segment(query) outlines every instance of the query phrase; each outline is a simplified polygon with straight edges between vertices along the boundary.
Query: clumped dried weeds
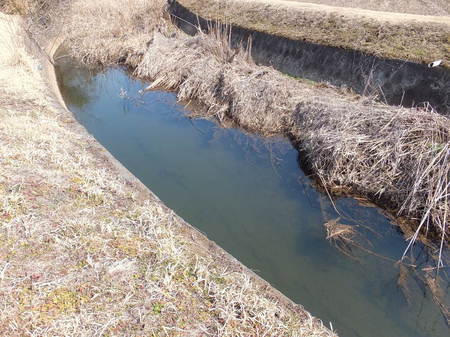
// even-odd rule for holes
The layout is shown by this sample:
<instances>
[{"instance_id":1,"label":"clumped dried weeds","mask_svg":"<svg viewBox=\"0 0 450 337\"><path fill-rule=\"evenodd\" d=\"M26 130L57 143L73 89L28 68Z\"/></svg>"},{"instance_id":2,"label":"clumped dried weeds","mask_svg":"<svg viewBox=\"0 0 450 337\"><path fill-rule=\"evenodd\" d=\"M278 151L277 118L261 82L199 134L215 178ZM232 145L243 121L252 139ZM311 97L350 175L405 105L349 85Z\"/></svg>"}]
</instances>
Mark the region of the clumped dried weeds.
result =
<instances>
[{"instance_id":1,"label":"clumped dried weeds","mask_svg":"<svg viewBox=\"0 0 450 337\"><path fill-rule=\"evenodd\" d=\"M0 52L0 307L0 334L4 336L99 336L103 335L118 336L335 336L332 332L301 308L281 299L273 290L192 229L139 184L123 175L99 145L79 127L68 111L62 110L52 98L44 80L41 67L44 61L31 57L28 49L10 49ZM20 37L27 36L19 23L1 15L0 24L14 26L8 30L1 29L2 39L6 36L21 45Z\"/></svg>"},{"instance_id":2,"label":"clumped dried weeds","mask_svg":"<svg viewBox=\"0 0 450 337\"><path fill-rule=\"evenodd\" d=\"M77 1L72 4L70 18L65 21L65 31L73 53L85 62L93 64L124 64L136 69L133 74L153 81L151 88L160 87L178 91L179 100L200 102L205 108L204 113L223 122L232 121L248 130L268 135L283 134L291 138L306 155L306 160L311 170L329 190L358 194L389 210L395 215L407 217L417 230L410 238L410 244L425 235L440 237L441 249L448 244L448 221L449 207L448 198L450 166L449 149L449 120L428 109L406 109L386 106L362 99L349 98L330 88L321 88L289 78L267 67L257 66L250 61L246 50L231 48L226 28L215 27L210 35L201 32L195 37L185 36L163 19L164 2L159 1L150 9L131 5L125 18L118 7ZM145 11L154 13L146 28L140 21L130 19ZM97 20L100 28L93 29L90 25L92 19ZM109 13L102 17L101 12Z\"/></svg>"},{"instance_id":3,"label":"clumped dried weeds","mask_svg":"<svg viewBox=\"0 0 450 337\"><path fill-rule=\"evenodd\" d=\"M302 138L302 146L308 154L308 158L312 169L320 175L328 186L347 188L391 209L396 210L398 215L406 215L413 219L418 219L418 230L411 240L412 243L420 233L432 233L440 235L444 241L448 239L449 204L448 200L450 165L449 151L450 131L448 119L429 110L421 110L355 105L351 112L335 106L334 110L324 106L313 114L301 114L301 123L306 133ZM300 111L308 107L299 107Z\"/></svg>"},{"instance_id":4,"label":"clumped dried weeds","mask_svg":"<svg viewBox=\"0 0 450 337\"><path fill-rule=\"evenodd\" d=\"M291 138L306 155L306 160L312 172L318 176L325 187L333 191L343 191L365 197L397 215L407 217L415 224L416 232L410 239L410 245L421 235L434 235L441 239L441 248L448 243L450 152L450 128L447 118L427 109L409 109L386 106L362 99L354 101L328 88L318 88L284 76L270 68L257 66L249 62L244 51L234 51L232 58L228 57L232 52L223 39L201 33L194 37L156 33L153 38L145 55L135 71L136 75L154 80L150 88L161 87L178 91L178 98L183 101L196 100L204 104L206 113L215 117L220 121L230 119L247 130L259 132L265 135L284 134ZM216 53L222 47L223 54Z\"/></svg>"},{"instance_id":5,"label":"clumped dried weeds","mask_svg":"<svg viewBox=\"0 0 450 337\"><path fill-rule=\"evenodd\" d=\"M222 121L230 119L249 130L259 132L267 135L286 134L293 125L292 114L295 108L296 98L292 99L296 93L285 86L285 77L281 75L272 78L274 71L268 68L259 67L250 62L246 50L232 50L227 42L226 33L220 30L212 35L201 33L195 37L187 37L179 35L167 38L164 34L156 33L142 61L136 69L135 75L154 80L150 88L162 87L178 90L178 96L180 100L187 101L193 100L200 101L206 108L206 112ZM164 55L165 60L160 59Z\"/></svg>"},{"instance_id":6,"label":"clumped dried weeds","mask_svg":"<svg viewBox=\"0 0 450 337\"><path fill-rule=\"evenodd\" d=\"M326 239L332 241L337 248L344 254L348 256L353 258L352 247L359 246L355 239L358 235L358 233L353 226L348 225L339 223L339 217L338 219L328 220L324 225L326 229L327 233Z\"/></svg>"},{"instance_id":7,"label":"clumped dried weeds","mask_svg":"<svg viewBox=\"0 0 450 337\"><path fill-rule=\"evenodd\" d=\"M30 6L37 2L36 1L16 0L3 0L1 4L0 5L0 11L5 13L12 14L25 14L29 12L30 12Z\"/></svg>"},{"instance_id":8,"label":"clumped dried weeds","mask_svg":"<svg viewBox=\"0 0 450 337\"><path fill-rule=\"evenodd\" d=\"M63 5L64 11L77 15L66 15L64 21L55 23L61 25L60 34L66 37L65 45L71 48L71 54L87 64L106 66L115 65L119 63L135 67L146 50L148 42L154 30L159 29L168 29L169 26L164 24L164 9L166 4L165 0L154 0L150 1L134 0L127 1L126 6L120 1L102 0L98 1L72 1Z\"/></svg>"}]
</instances>

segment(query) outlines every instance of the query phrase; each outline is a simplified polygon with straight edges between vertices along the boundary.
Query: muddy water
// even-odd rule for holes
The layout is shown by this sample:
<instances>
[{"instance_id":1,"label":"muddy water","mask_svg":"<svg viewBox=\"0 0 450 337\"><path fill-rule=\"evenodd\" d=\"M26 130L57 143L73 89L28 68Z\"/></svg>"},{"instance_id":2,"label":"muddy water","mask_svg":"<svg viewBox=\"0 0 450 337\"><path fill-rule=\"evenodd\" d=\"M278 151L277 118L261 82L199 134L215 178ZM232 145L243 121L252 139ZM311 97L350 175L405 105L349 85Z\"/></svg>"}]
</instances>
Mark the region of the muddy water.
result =
<instances>
[{"instance_id":1,"label":"muddy water","mask_svg":"<svg viewBox=\"0 0 450 337\"><path fill-rule=\"evenodd\" d=\"M409 304L398 284L399 266L394 263L402 254L405 244L403 237L389 221L375 208L360 206L355 200L343 198L335 201L339 214L334 209L327 197L317 192L300 169L297 152L283 139L264 139L246 134L236 129L221 129L211 121L186 118L189 108L178 105L174 94L158 91L138 94L147 84L132 79L121 69L111 69L101 73L94 73L70 63L61 62L57 69L60 88L67 104L76 117L109 151L177 213L271 283L294 301L302 304L314 315L323 319L327 326L330 322L340 335L350 337L448 336L449 331L439 310L432 300L430 292L411 277L407 282L410 293ZM353 226L371 242L360 240L363 245L384 258L353 248L349 256L339 252L334 245L324 239L327 235L323 223L340 216L342 222Z\"/></svg>"}]
</instances>

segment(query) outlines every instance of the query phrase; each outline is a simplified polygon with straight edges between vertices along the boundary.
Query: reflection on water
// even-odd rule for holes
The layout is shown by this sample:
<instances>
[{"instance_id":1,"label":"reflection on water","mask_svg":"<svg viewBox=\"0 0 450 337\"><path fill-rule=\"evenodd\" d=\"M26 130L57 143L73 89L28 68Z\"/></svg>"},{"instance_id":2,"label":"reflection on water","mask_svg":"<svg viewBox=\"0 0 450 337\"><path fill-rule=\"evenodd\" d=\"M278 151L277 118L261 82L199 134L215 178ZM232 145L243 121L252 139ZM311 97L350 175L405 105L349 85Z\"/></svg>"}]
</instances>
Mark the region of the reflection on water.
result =
<instances>
[{"instance_id":1,"label":"reflection on water","mask_svg":"<svg viewBox=\"0 0 450 337\"><path fill-rule=\"evenodd\" d=\"M146 84L129 78L121 69L111 69L97 75L68 62L59 65L57 71L61 90L67 104L77 118L107 149L170 207L245 264L254 270L289 297L326 322L330 321L341 336L353 337L448 336L448 330L438 308L432 301L428 290L412 278L408 279L410 303L398 283L400 266L394 262L401 256L405 245L404 239L389 221L374 208L359 206L355 200L344 198L336 201L337 213L327 198L314 190L298 165L298 154L287 141L280 139L265 139L245 134L236 129L222 129L212 122L205 120L191 120L185 117L187 109L177 103L174 94L157 91L139 94ZM323 225L326 221L340 216L341 222L352 225L371 242L362 242L373 251L388 258L381 258L358 249L352 249L352 257L342 254L325 238L327 233Z\"/></svg>"}]
</instances>

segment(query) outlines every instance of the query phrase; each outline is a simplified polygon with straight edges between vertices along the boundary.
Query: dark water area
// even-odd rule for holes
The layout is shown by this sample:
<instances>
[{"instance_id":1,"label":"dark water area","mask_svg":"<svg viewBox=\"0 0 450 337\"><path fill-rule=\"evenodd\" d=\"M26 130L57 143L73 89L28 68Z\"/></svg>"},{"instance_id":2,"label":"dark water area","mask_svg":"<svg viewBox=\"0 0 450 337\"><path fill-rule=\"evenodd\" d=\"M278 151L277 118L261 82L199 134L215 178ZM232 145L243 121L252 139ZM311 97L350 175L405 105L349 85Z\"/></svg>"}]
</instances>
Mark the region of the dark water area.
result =
<instances>
[{"instance_id":1,"label":"dark water area","mask_svg":"<svg viewBox=\"0 0 450 337\"><path fill-rule=\"evenodd\" d=\"M141 92L148 84L132 79L122 69L109 69L99 74L62 59L56 69L60 88L67 105L80 123L126 167L173 210L294 301L301 304L314 315L322 319L327 326L332 321L333 328L343 337L396 337L449 336L449 330L428 289L411 277L407 281L411 295L409 304L397 281L399 277L399 265L395 263L402 255L407 243L398 230L376 208L360 206L356 200L345 197L334 201L339 215L327 197L316 191L299 167L298 152L284 139L268 139L246 134L238 129L223 129L210 120L186 118L190 108L178 104L174 94L160 91ZM385 259L353 247L350 257L341 253L327 238L324 222L338 217L341 223L353 226L365 237L358 241ZM421 254L418 246L414 252Z\"/></svg>"}]
</instances>

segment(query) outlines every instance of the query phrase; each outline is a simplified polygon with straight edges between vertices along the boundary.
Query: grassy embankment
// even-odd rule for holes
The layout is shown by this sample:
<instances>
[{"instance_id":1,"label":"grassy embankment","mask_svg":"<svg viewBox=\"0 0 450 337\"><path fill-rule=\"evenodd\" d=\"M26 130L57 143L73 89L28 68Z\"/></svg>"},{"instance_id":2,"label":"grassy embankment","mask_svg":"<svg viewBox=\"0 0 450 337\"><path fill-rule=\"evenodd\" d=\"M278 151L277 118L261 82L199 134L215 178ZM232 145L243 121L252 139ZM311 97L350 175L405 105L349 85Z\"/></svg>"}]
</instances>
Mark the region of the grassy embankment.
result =
<instances>
[{"instance_id":1,"label":"grassy embankment","mask_svg":"<svg viewBox=\"0 0 450 337\"><path fill-rule=\"evenodd\" d=\"M307 0L306 2L320 4L343 7L365 9L377 11L382 11L400 13L437 16L450 16L450 3L446 0ZM303 0L290 0L293 1L304 2Z\"/></svg>"},{"instance_id":2,"label":"grassy embankment","mask_svg":"<svg viewBox=\"0 0 450 337\"><path fill-rule=\"evenodd\" d=\"M301 2L277 0L179 0L178 2L191 10L195 13L207 19L217 20L224 23L288 38L347 49L356 50L386 58L400 59L423 63L427 63L441 59L445 59L443 66L450 69L450 16L428 16L387 12L380 12L350 8L338 8L321 4L305 4ZM396 3L399 10L403 1ZM433 10L440 11L441 6ZM326 2L333 4L332 0Z\"/></svg>"},{"instance_id":3,"label":"grassy embankment","mask_svg":"<svg viewBox=\"0 0 450 337\"><path fill-rule=\"evenodd\" d=\"M292 304L175 215L136 180L121 169L99 144L75 121L70 112L64 109L54 95L47 80L53 76L51 66L29 38L21 18L0 14L0 336L205 336L335 336L302 308ZM113 23L121 35L131 23L139 25L148 20L143 14L151 10L141 1L128 1L129 13L123 13L123 1L84 2L75 3L70 16L76 13L92 26L102 30L101 23L93 21L98 16L113 15ZM118 31L105 29L111 38L108 42L100 34L95 37L99 44L116 41ZM130 51L125 47L132 39L121 45L120 56ZM146 39L149 35L135 36L138 45ZM100 5L109 8L109 12L100 11ZM85 8L77 12L76 4Z\"/></svg>"},{"instance_id":4,"label":"grassy embankment","mask_svg":"<svg viewBox=\"0 0 450 337\"><path fill-rule=\"evenodd\" d=\"M448 245L448 228L449 209L448 194L450 134L448 119L431 111L390 107L360 98L347 97L329 88L317 87L288 78L269 68L254 65L244 52L230 49L226 37L204 35L188 37L171 25L162 11L165 1L149 2L134 0L125 13L117 0L105 0L94 3L79 1L53 1L61 5L45 9L44 14L48 18L44 38L63 35L74 56L86 63L104 66L122 64L135 70L135 75L153 80L153 85L177 91L181 100L197 100L207 108L203 112L222 121L231 121L249 130L266 135L283 134L291 138L301 151L306 154L305 161L322 185L330 191L361 196L373 202L407 221L398 221L411 243L418 239L433 244L429 237L440 247ZM386 39L381 34L377 40L383 44ZM42 34L42 25L36 30ZM254 21L259 19L256 12Z\"/></svg>"},{"instance_id":5,"label":"grassy embankment","mask_svg":"<svg viewBox=\"0 0 450 337\"><path fill-rule=\"evenodd\" d=\"M42 25L37 30L45 38L64 36L72 54L85 63L104 66L122 64L135 70L135 75L153 80L153 85L177 90L180 100L195 100L205 107L203 113L214 117L221 121L232 121L248 130L267 135L283 134L289 137L306 156L305 160L320 182L330 191L356 194L377 204L394 214L408 219L407 226L401 226L411 243L416 239L439 238L435 241L438 251L440 243L448 245L448 230L449 207L448 196L450 133L448 119L431 111L390 107L362 99L345 96L329 88L320 88L288 78L269 68L254 65L244 51L231 50L224 35L187 37L166 21L161 10L165 2L131 1L125 12L120 1L104 0L95 2L78 1L60 2L60 6L49 8L46 13L50 20L46 23L47 31L42 32Z\"/></svg>"},{"instance_id":6,"label":"grassy embankment","mask_svg":"<svg viewBox=\"0 0 450 337\"><path fill-rule=\"evenodd\" d=\"M126 15L108 1L92 4L76 1L71 3L61 28L73 55L88 63L106 66L121 63L135 70L135 75L153 80L153 85L177 91L180 100L195 100L206 106L205 113L221 121L230 120L249 130L267 135L284 134L291 138L306 155L306 162L322 184L329 190L360 195L395 214L407 218L409 226L402 226L408 239L421 237L425 241L427 235L442 238L445 245L448 241L448 190L450 134L448 119L431 111L391 107L356 98L347 97L329 88L321 88L291 79L270 68L253 65L244 52L230 49L226 37L202 35L195 37L188 37L164 20L162 13L153 21L145 20L151 16L151 5L136 1L136 11L129 10ZM100 23L93 27L92 22Z\"/></svg>"}]
</instances>

